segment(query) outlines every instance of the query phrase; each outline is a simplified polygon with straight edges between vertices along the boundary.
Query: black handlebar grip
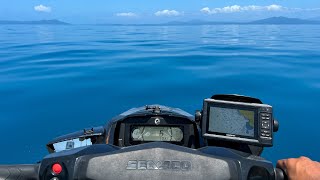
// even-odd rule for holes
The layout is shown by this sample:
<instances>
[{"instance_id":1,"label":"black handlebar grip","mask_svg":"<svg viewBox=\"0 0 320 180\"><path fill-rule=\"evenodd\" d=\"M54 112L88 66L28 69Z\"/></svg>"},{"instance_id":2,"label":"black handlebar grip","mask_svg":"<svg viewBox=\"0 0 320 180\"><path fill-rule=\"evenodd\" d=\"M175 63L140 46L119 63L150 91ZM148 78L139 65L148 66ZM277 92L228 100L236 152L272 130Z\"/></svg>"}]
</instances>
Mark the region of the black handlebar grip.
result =
<instances>
[{"instance_id":1,"label":"black handlebar grip","mask_svg":"<svg viewBox=\"0 0 320 180\"><path fill-rule=\"evenodd\" d=\"M288 180L288 177L285 171L279 168L275 168L275 180Z\"/></svg>"},{"instance_id":2,"label":"black handlebar grip","mask_svg":"<svg viewBox=\"0 0 320 180\"><path fill-rule=\"evenodd\" d=\"M35 165L0 165L0 180L38 180L39 178L38 172L39 166L38 164L33 164Z\"/></svg>"}]
</instances>

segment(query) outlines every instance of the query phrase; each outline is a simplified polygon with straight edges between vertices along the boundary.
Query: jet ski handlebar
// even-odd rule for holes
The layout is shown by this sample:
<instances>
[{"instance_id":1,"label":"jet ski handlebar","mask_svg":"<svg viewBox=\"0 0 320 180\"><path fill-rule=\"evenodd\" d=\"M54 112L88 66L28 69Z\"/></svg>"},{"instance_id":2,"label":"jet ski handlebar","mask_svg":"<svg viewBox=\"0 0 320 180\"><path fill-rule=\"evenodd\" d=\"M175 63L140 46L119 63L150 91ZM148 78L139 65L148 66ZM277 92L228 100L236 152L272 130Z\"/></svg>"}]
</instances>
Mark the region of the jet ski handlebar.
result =
<instances>
[{"instance_id":1,"label":"jet ski handlebar","mask_svg":"<svg viewBox=\"0 0 320 180\"><path fill-rule=\"evenodd\" d=\"M277 168L275 168L275 179L288 180L288 177L286 173L283 169Z\"/></svg>"},{"instance_id":2,"label":"jet ski handlebar","mask_svg":"<svg viewBox=\"0 0 320 180\"><path fill-rule=\"evenodd\" d=\"M38 175L39 164L36 164L32 165L1 165L0 168L0 179L7 180L39 180L40 178L39 173ZM288 178L284 171L282 169L276 168L275 169L275 180L288 180Z\"/></svg>"},{"instance_id":3,"label":"jet ski handlebar","mask_svg":"<svg viewBox=\"0 0 320 180\"><path fill-rule=\"evenodd\" d=\"M39 168L39 164L32 164L30 165L0 165L0 179L3 180L38 180L39 178L38 170Z\"/></svg>"}]
</instances>

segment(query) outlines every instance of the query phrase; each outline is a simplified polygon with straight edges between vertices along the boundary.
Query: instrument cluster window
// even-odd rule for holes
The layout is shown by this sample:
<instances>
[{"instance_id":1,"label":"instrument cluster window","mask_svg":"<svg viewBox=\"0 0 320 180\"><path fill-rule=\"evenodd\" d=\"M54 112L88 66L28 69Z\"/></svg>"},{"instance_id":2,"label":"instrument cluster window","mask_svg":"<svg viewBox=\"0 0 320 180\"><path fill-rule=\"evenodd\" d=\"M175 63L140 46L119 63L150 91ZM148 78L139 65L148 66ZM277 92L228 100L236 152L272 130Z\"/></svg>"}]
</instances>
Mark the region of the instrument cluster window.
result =
<instances>
[{"instance_id":1,"label":"instrument cluster window","mask_svg":"<svg viewBox=\"0 0 320 180\"><path fill-rule=\"evenodd\" d=\"M182 127L164 126L131 126L131 140L135 142L142 142L157 141L176 142L182 142L184 136L183 133L183 129Z\"/></svg>"}]
</instances>

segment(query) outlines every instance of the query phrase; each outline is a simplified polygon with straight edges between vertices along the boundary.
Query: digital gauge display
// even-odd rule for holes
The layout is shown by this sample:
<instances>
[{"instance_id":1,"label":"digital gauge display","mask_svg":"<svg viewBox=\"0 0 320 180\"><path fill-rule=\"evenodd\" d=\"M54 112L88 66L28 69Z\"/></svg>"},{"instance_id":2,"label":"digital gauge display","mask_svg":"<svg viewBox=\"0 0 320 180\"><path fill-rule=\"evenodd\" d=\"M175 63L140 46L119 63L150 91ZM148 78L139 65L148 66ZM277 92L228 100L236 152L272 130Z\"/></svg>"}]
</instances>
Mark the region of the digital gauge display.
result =
<instances>
[{"instance_id":1,"label":"digital gauge display","mask_svg":"<svg viewBox=\"0 0 320 180\"><path fill-rule=\"evenodd\" d=\"M131 132L131 137L133 141L162 141L177 142L181 142L183 138L183 132L181 128L180 127L160 126L133 126Z\"/></svg>"}]
</instances>

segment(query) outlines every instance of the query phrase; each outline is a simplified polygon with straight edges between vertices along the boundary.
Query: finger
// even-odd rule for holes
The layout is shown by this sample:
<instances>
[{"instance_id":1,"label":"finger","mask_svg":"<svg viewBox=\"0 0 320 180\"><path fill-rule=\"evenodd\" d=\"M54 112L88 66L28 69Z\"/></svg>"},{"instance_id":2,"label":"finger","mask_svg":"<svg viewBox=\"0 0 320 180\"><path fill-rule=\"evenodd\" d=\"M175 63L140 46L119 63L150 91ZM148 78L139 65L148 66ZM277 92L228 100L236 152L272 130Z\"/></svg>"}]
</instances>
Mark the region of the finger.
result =
<instances>
[{"instance_id":1,"label":"finger","mask_svg":"<svg viewBox=\"0 0 320 180\"><path fill-rule=\"evenodd\" d=\"M288 160L284 159L282 160L278 160L276 167L280 168L284 170L286 169L286 161Z\"/></svg>"},{"instance_id":2,"label":"finger","mask_svg":"<svg viewBox=\"0 0 320 180\"><path fill-rule=\"evenodd\" d=\"M297 158L290 158L286 160L285 164L287 168L290 168L295 167L300 160Z\"/></svg>"}]
</instances>

